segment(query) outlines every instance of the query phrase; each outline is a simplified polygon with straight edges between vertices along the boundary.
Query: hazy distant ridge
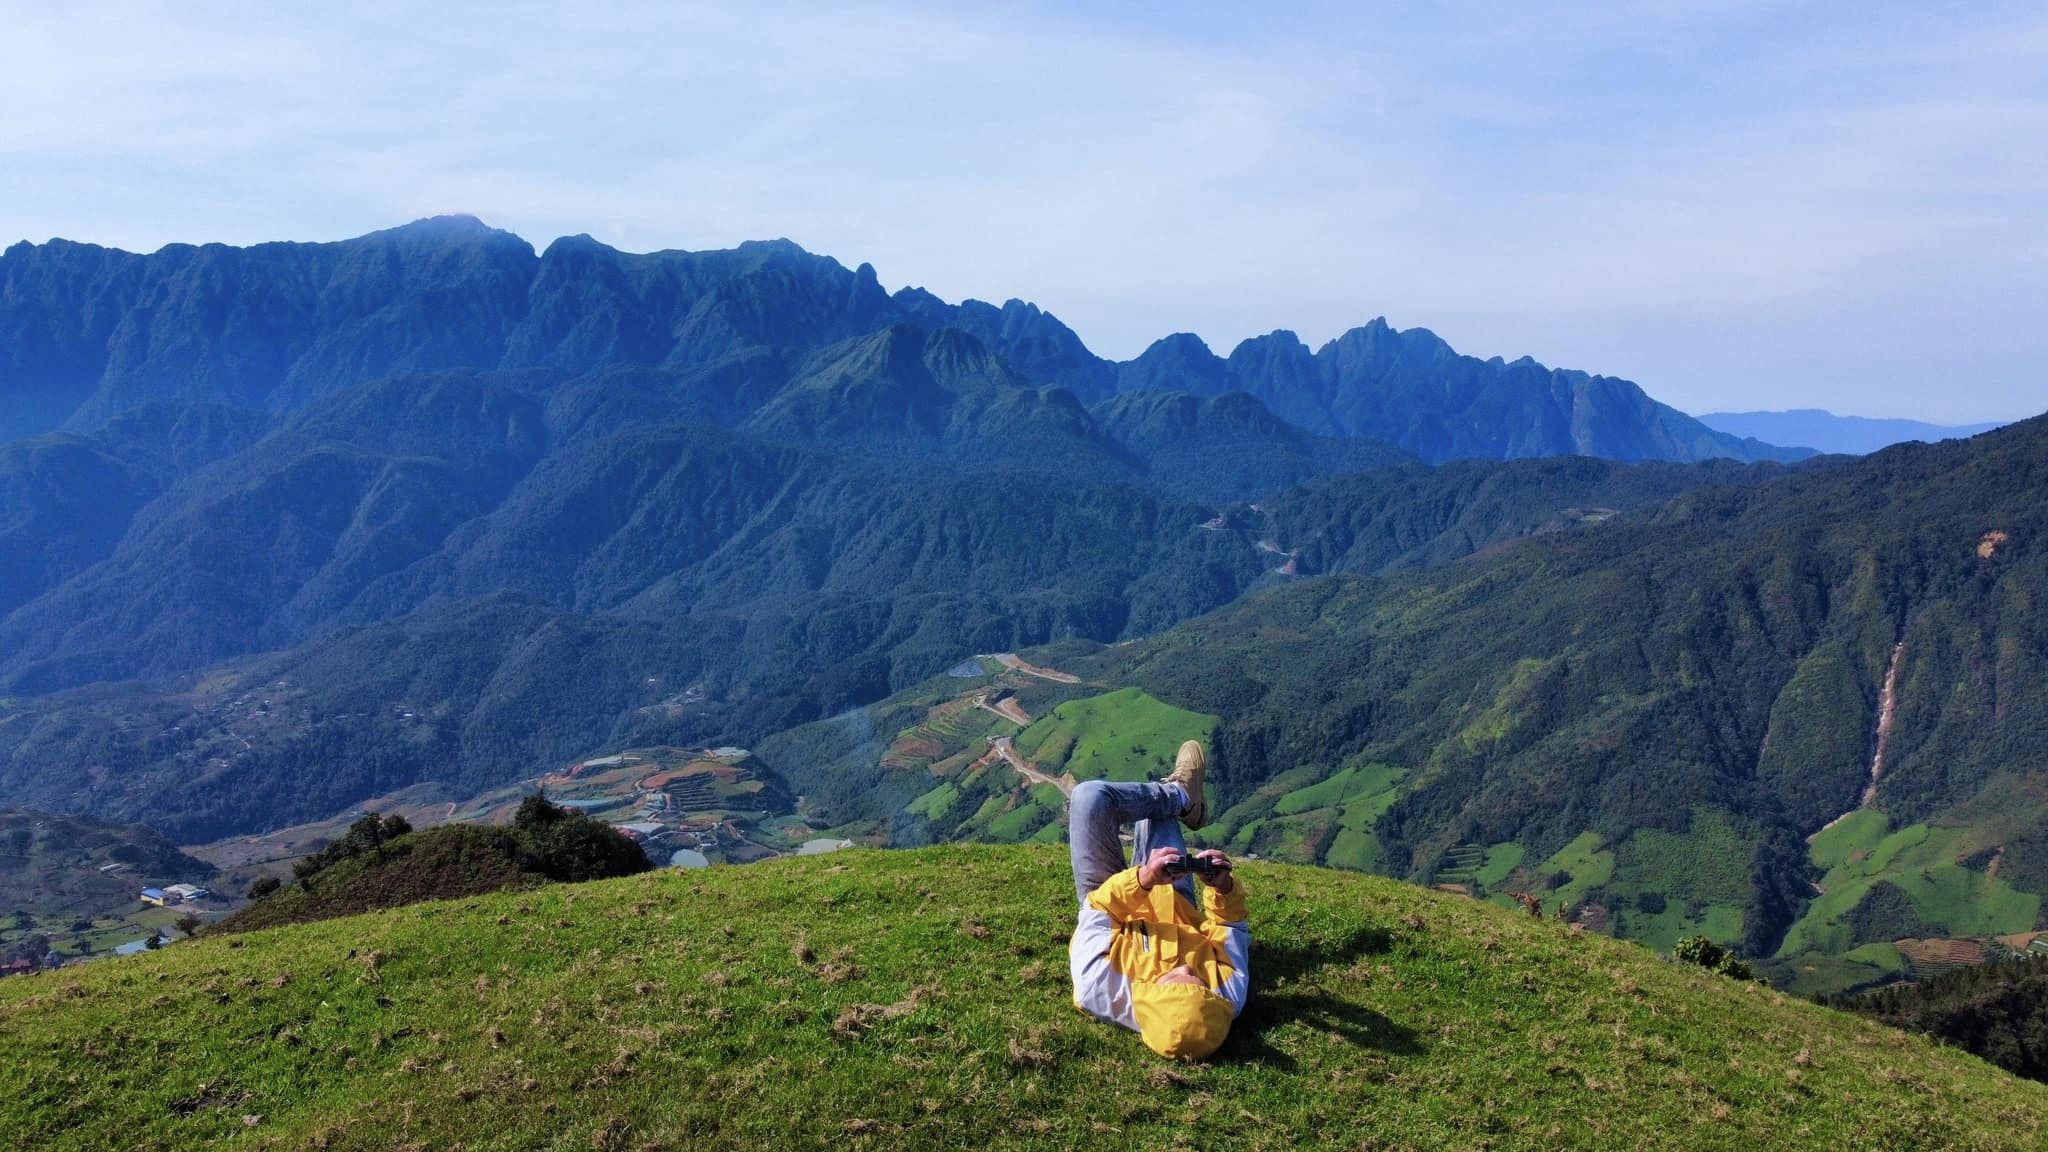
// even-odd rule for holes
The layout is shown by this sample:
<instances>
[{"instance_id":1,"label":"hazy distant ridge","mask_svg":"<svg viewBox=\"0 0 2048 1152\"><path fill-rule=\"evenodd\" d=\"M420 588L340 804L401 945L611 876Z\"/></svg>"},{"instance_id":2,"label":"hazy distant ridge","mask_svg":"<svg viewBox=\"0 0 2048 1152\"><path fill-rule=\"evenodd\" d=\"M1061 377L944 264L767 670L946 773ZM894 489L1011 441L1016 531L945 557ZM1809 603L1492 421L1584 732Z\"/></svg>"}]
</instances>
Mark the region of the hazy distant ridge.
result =
<instances>
[{"instance_id":1,"label":"hazy distant ridge","mask_svg":"<svg viewBox=\"0 0 2048 1152\"><path fill-rule=\"evenodd\" d=\"M1941 425L1912 420L1842 416L1820 409L1709 413L1695 418L1716 431L1779 445L1804 447L1827 453L1867 454L1895 444L1912 441L1932 442L1973 436L2003 426L2000 422L1960 425Z\"/></svg>"}]
</instances>

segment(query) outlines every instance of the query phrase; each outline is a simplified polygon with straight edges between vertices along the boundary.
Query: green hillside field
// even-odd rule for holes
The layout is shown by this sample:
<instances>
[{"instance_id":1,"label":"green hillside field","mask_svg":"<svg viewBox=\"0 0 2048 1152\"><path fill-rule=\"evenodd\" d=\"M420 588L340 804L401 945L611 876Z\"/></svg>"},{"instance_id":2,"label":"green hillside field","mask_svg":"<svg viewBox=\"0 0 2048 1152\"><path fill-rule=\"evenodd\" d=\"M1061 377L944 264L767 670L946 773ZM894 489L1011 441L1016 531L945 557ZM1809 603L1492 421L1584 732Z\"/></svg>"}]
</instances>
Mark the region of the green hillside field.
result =
<instances>
[{"instance_id":1,"label":"green hillside field","mask_svg":"<svg viewBox=\"0 0 2048 1152\"><path fill-rule=\"evenodd\" d=\"M1017 735L1017 749L1048 772L1070 772L1077 780L1096 779L1135 781L1161 778L1171 767L1181 742L1190 739L1209 741L1218 718L1184 710L1164 703L1135 688L1124 688L1097 696L1065 702Z\"/></svg>"},{"instance_id":2,"label":"green hillside field","mask_svg":"<svg viewBox=\"0 0 2048 1152\"><path fill-rule=\"evenodd\" d=\"M1071 1009L1065 962L1073 896L1057 846L950 846L903 852L866 851L508 893L169 946L164 952L0 982L0 1144L12 1149L242 1148L415 1149L957 1148L2038 1149L2048 1137L2048 1089L1921 1038L1661 959L1643 948L1370 875L1269 864L1246 865L1257 943L1253 1001L1224 1048L1205 1065L1172 1065Z\"/></svg>"}]
</instances>

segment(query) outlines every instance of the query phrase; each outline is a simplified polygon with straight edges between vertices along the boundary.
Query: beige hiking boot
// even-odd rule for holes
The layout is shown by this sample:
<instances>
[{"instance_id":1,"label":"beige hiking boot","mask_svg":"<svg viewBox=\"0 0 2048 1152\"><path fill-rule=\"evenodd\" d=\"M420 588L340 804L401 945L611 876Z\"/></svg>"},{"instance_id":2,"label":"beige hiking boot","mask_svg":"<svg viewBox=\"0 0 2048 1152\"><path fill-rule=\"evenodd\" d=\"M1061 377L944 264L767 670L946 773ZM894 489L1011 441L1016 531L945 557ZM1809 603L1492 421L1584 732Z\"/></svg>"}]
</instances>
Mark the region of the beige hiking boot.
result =
<instances>
[{"instance_id":1,"label":"beige hiking boot","mask_svg":"<svg viewBox=\"0 0 2048 1152\"><path fill-rule=\"evenodd\" d=\"M1206 767L1206 756L1201 742L1190 740L1181 744L1173 771L1166 777L1164 782L1180 784L1189 796L1189 803L1180 818L1188 829L1198 829L1207 823L1207 809L1204 782Z\"/></svg>"}]
</instances>

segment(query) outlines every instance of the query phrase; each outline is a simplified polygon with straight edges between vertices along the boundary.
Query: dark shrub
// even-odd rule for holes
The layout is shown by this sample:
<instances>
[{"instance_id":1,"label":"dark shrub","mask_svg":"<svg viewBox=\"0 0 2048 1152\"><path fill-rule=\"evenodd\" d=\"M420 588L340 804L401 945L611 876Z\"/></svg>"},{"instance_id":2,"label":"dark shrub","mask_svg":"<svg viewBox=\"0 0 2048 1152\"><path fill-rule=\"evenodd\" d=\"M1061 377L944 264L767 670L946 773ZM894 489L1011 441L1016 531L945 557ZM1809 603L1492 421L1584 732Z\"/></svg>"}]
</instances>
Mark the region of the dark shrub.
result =
<instances>
[{"instance_id":1,"label":"dark shrub","mask_svg":"<svg viewBox=\"0 0 2048 1152\"><path fill-rule=\"evenodd\" d=\"M1753 971L1748 964L1723 947L1704 936L1692 936L1680 940L1673 949L1673 958L1682 962L1696 965L1737 980L1748 981L1754 979Z\"/></svg>"},{"instance_id":2,"label":"dark shrub","mask_svg":"<svg viewBox=\"0 0 2048 1152\"><path fill-rule=\"evenodd\" d=\"M559 809L537 794L526 797L515 816L514 827L526 843L534 867L552 880L572 882L632 874L648 870L651 866L639 844L610 826L580 813Z\"/></svg>"}]
</instances>

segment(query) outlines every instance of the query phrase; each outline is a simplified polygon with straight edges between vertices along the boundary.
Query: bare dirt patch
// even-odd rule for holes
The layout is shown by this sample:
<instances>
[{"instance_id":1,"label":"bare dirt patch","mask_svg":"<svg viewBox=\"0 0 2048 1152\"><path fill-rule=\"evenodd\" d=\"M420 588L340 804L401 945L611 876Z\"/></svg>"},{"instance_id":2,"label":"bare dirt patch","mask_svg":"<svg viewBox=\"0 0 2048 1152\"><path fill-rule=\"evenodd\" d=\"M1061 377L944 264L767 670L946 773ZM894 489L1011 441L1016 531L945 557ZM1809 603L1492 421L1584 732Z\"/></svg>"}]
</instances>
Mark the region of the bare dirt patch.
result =
<instances>
[{"instance_id":1,"label":"bare dirt patch","mask_svg":"<svg viewBox=\"0 0 2048 1152\"><path fill-rule=\"evenodd\" d=\"M1034 665L1024 661L1014 653L1004 653L993 656L997 661L1010 669L1051 681L1066 684L1078 684L1082 682L1079 677L1057 670Z\"/></svg>"}]
</instances>

